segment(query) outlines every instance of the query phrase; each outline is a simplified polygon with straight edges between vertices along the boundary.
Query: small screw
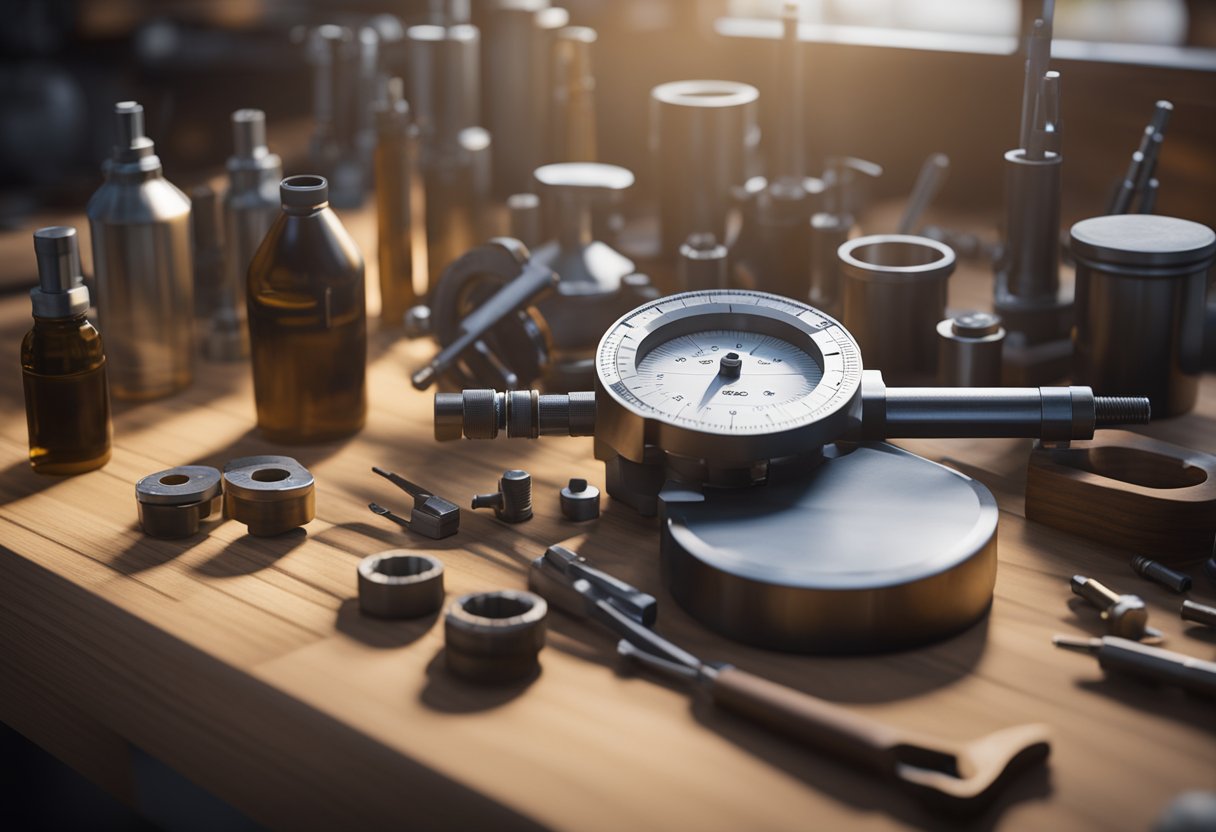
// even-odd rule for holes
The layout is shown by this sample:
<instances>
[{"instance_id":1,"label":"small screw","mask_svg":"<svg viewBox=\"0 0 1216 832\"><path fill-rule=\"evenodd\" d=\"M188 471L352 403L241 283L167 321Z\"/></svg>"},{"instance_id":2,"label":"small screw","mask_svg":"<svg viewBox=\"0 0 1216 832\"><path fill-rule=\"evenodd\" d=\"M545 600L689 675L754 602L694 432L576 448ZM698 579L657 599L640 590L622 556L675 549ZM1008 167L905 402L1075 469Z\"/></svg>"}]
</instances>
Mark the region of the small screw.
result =
<instances>
[{"instance_id":1,"label":"small screw","mask_svg":"<svg viewBox=\"0 0 1216 832\"><path fill-rule=\"evenodd\" d=\"M525 471L517 469L505 471L499 482L499 491L491 494L475 495L472 501L472 508L493 508L497 518L505 522L516 523L525 521L533 517L532 504L532 485L530 475Z\"/></svg>"},{"instance_id":2,"label":"small screw","mask_svg":"<svg viewBox=\"0 0 1216 832\"><path fill-rule=\"evenodd\" d=\"M1131 562L1132 569L1139 575L1171 590L1176 593L1183 593L1189 591L1192 585L1192 579L1187 575L1172 569L1158 562L1142 556L1136 556Z\"/></svg>"},{"instance_id":3,"label":"small screw","mask_svg":"<svg viewBox=\"0 0 1216 832\"><path fill-rule=\"evenodd\" d=\"M1074 575L1071 580L1072 591L1098 609L1110 635L1136 640L1143 638L1148 633L1147 618L1147 609L1143 600L1136 595L1120 595L1097 581L1080 575Z\"/></svg>"}]
</instances>

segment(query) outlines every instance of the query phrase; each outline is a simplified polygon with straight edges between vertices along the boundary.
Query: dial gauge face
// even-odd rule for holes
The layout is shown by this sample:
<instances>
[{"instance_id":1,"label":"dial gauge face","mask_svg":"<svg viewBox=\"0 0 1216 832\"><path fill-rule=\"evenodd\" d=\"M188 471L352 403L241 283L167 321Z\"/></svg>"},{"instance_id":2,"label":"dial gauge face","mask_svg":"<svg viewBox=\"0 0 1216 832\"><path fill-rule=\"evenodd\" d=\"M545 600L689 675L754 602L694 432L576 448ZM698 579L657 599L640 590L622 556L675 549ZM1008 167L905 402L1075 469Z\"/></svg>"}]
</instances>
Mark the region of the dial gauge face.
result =
<instances>
[{"instance_id":1,"label":"dial gauge face","mask_svg":"<svg viewBox=\"0 0 1216 832\"><path fill-rule=\"evenodd\" d=\"M652 301L622 318L605 334L597 354L599 378L604 391L636 415L700 432L728 435L778 433L809 425L839 412L853 401L860 386L861 358L855 341L835 320L807 305L765 293L724 290L686 293Z\"/></svg>"}]
</instances>

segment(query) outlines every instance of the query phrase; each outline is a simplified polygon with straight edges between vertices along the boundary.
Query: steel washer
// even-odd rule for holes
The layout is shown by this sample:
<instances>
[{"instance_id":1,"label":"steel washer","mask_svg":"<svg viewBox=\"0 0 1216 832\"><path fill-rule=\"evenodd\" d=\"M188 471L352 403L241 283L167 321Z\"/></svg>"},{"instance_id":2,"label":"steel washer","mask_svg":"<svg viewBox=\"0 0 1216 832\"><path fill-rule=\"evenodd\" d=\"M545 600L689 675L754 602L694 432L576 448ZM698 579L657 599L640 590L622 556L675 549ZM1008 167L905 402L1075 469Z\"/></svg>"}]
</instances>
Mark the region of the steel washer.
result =
<instances>
[{"instance_id":1,"label":"steel washer","mask_svg":"<svg viewBox=\"0 0 1216 832\"><path fill-rule=\"evenodd\" d=\"M223 477L225 490L224 508L226 516L245 524L250 534L257 536L272 536L284 533L311 521L315 515L315 482L311 473L294 458L275 455L263 455L234 459L225 464Z\"/></svg>"},{"instance_id":2,"label":"steel washer","mask_svg":"<svg viewBox=\"0 0 1216 832\"><path fill-rule=\"evenodd\" d=\"M146 534L158 538L171 539L187 537L196 533L201 521L221 508L222 488L220 472L212 466L176 466L145 476L138 481L135 488L141 526Z\"/></svg>"}]
</instances>

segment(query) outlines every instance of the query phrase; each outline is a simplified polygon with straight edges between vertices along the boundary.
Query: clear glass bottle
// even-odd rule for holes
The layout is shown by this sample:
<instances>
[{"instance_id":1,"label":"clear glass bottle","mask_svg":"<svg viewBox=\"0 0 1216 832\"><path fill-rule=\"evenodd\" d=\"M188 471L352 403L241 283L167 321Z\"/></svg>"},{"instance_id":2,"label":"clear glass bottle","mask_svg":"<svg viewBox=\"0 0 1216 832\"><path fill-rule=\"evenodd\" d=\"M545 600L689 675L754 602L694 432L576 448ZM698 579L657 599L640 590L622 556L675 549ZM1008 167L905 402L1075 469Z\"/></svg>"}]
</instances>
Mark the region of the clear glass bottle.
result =
<instances>
[{"instance_id":1,"label":"clear glass bottle","mask_svg":"<svg viewBox=\"0 0 1216 832\"><path fill-rule=\"evenodd\" d=\"M55 475L73 475L102 467L111 457L111 420L105 356L100 335L86 317L90 297L81 275L76 230L69 227L49 227L35 231L34 240L41 284L30 292L35 324L22 341L21 361L29 438L29 459L34 472Z\"/></svg>"},{"instance_id":2,"label":"clear glass bottle","mask_svg":"<svg viewBox=\"0 0 1216 832\"><path fill-rule=\"evenodd\" d=\"M292 176L280 184L282 211L254 256L247 277L247 302L258 426L269 440L284 443L322 442L347 436L361 429L366 419L366 320L363 261L360 252L328 203L328 182L321 176Z\"/></svg>"}]
</instances>

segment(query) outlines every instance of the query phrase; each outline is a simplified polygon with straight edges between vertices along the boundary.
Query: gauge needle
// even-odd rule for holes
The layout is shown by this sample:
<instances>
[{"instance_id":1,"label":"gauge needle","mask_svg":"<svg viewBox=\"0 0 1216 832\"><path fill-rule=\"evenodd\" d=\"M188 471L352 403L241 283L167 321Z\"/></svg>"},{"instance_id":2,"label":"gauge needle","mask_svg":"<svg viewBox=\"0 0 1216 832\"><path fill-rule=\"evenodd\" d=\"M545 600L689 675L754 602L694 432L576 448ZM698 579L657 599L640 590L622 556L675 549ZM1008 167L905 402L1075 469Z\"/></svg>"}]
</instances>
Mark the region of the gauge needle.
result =
<instances>
[{"instance_id":1,"label":"gauge needle","mask_svg":"<svg viewBox=\"0 0 1216 832\"><path fill-rule=\"evenodd\" d=\"M705 408L715 395L725 386L740 378L741 362L738 355L732 352L722 358L719 371L714 377L698 404L698 410Z\"/></svg>"}]
</instances>

